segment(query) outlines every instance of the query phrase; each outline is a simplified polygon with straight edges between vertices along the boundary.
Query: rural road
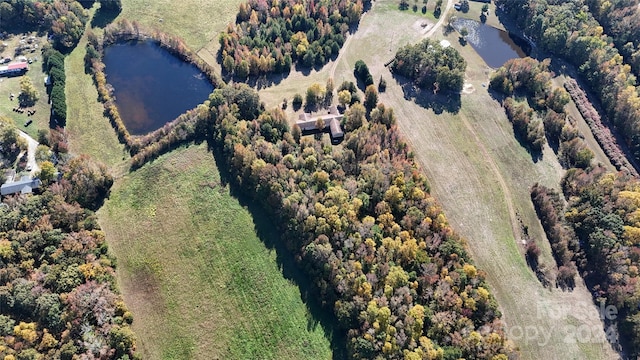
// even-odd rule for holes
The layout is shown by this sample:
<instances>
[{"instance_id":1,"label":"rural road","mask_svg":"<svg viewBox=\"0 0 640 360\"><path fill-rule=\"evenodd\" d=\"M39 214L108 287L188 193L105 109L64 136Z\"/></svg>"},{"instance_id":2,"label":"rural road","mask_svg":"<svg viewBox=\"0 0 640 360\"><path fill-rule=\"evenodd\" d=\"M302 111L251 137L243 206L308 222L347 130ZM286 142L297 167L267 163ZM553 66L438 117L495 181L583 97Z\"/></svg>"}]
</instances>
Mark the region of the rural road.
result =
<instances>
[{"instance_id":1,"label":"rural road","mask_svg":"<svg viewBox=\"0 0 640 360\"><path fill-rule=\"evenodd\" d=\"M441 13L440 17L438 21L430 30L426 32L423 38L426 38L432 36L435 31L440 28L440 27L444 22L447 17L447 15L450 10L453 6L453 0L447 0L447 3L445 8Z\"/></svg>"},{"instance_id":2,"label":"rural road","mask_svg":"<svg viewBox=\"0 0 640 360\"><path fill-rule=\"evenodd\" d=\"M36 140L24 132L20 130L18 130L20 137L24 138L28 143L27 158L28 159L27 164L27 168L31 167L30 175L32 176L41 170L37 164L35 157L36 149L39 144Z\"/></svg>"}]
</instances>

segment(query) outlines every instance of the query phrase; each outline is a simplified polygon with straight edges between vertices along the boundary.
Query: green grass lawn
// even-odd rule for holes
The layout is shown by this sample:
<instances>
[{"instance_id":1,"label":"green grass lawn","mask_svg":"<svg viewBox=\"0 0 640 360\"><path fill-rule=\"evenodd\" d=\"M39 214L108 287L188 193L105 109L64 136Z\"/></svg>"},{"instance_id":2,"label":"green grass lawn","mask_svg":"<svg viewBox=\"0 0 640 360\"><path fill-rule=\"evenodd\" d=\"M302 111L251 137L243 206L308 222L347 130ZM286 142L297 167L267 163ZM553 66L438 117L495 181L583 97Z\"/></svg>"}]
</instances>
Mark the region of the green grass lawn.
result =
<instances>
[{"instance_id":1,"label":"green grass lawn","mask_svg":"<svg viewBox=\"0 0 640 360\"><path fill-rule=\"evenodd\" d=\"M13 77L0 77L0 115L13 119L17 127L37 139L37 131L40 129L49 129L49 123L50 106L48 103L48 97L44 83L46 75L42 70L42 55L40 49L33 52L24 52L23 56L33 59L33 63L29 65L29 71L24 75L30 77L39 94L39 99L31 109L36 110L36 113L31 117L33 121L28 127L23 126L27 120L27 114L15 112L11 110L19 105L17 97L20 91L20 82L21 76ZM11 37L2 41L8 45L6 49L0 53L0 58L9 57L13 59L12 63L17 61L17 57L14 56L14 50L21 39L21 35L12 35ZM38 37L38 44L41 46L46 43L46 36ZM17 96L11 101L9 96L12 93ZM34 33L24 33L29 36L36 34Z\"/></svg>"},{"instance_id":2,"label":"green grass lawn","mask_svg":"<svg viewBox=\"0 0 640 360\"><path fill-rule=\"evenodd\" d=\"M174 1L170 0L156 0L152 1L142 0L123 0L123 9L119 17L137 21L146 27L154 29L159 29L169 34L178 36L185 40L188 46L196 53L206 46L213 52L217 52L219 35L230 21L234 23L239 4L245 0L219 0L211 1L189 0Z\"/></svg>"},{"instance_id":3,"label":"green grass lawn","mask_svg":"<svg viewBox=\"0 0 640 360\"><path fill-rule=\"evenodd\" d=\"M289 279L300 275L283 259L290 259L289 255L268 247L276 237L266 219L256 218L231 195L227 186L223 185L212 155L207 152L205 145L194 145L170 153L136 171L117 180L110 197L98 214L111 249L118 259L118 278L127 304L134 314L134 328L139 339L139 349L145 359L327 359L332 357L331 347L323 328L303 301L300 288Z\"/></svg>"},{"instance_id":4,"label":"green grass lawn","mask_svg":"<svg viewBox=\"0 0 640 360\"><path fill-rule=\"evenodd\" d=\"M88 154L93 158L101 161L110 166L117 164L130 157L118 139L115 131L103 113L103 105L98 102L98 93L91 76L84 71L84 58L86 51L86 34L73 51L65 58L67 115L67 124L66 129L69 136L70 151L77 154L84 153Z\"/></svg>"}]
</instances>

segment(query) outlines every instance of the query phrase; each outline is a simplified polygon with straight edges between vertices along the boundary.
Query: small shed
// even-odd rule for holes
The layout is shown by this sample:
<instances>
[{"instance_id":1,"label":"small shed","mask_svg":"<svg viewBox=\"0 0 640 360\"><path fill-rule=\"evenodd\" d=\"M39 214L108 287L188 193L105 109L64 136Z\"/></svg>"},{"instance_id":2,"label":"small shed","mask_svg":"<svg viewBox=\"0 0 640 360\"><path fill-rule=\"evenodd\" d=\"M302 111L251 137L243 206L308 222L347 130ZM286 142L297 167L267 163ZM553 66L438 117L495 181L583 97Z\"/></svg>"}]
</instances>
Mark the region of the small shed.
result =
<instances>
[{"instance_id":1,"label":"small shed","mask_svg":"<svg viewBox=\"0 0 640 360\"><path fill-rule=\"evenodd\" d=\"M8 182L4 184L0 187L0 192L2 196L15 194L17 193L24 194L28 194L32 193L33 189L39 188L42 184L39 178L32 179L28 176L24 176L18 181L12 182Z\"/></svg>"}]
</instances>

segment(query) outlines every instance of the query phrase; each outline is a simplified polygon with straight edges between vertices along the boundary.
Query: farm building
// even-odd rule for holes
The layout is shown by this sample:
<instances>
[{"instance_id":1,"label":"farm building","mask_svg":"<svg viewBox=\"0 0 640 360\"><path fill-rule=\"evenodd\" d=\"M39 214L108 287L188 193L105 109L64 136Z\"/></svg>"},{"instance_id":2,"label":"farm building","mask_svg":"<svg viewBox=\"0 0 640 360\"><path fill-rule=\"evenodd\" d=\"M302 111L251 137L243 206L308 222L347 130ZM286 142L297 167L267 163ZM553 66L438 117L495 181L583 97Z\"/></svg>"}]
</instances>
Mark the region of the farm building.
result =
<instances>
[{"instance_id":1,"label":"farm building","mask_svg":"<svg viewBox=\"0 0 640 360\"><path fill-rule=\"evenodd\" d=\"M15 63L9 64L5 66L0 66L0 76L7 75L9 76L18 75L24 74L28 69L28 64L25 62L19 62Z\"/></svg>"},{"instance_id":2,"label":"farm building","mask_svg":"<svg viewBox=\"0 0 640 360\"><path fill-rule=\"evenodd\" d=\"M338 112L337 106L332 106L327 115L321 115L313 118L310 113L304 113L300 115L297 124L303 132L317 131L315 130L325 131L328 127L331 137L333 143L338 143L344 138L344 133L341 127L340 122L344 116ZM320 130L317 125L319 119L323 121L324 125Z\"/></svg>"},{"instance_id":3,"label":"farm building","mask_svg":"<svg viewBox=\"0 0 640 360\"><path fill-rule=\"evenodd\" d=\"M16 194L16 193L27 194L32 193L33 189L38 189L42 184L39 178L32 179L28 176L23 176L19 181L11 182L7 182L3 184L0 188L0 192L2 196Z\"/></svg>"}]
</instances>

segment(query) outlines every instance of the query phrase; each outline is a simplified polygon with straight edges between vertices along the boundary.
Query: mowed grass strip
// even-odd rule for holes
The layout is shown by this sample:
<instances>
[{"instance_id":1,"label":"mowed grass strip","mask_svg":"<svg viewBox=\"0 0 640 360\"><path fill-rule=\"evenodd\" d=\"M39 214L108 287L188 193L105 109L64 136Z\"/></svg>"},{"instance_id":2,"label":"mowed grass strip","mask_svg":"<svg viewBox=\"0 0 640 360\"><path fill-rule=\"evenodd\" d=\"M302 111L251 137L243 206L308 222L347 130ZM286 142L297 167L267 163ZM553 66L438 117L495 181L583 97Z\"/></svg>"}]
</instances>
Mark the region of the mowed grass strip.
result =
<instances>
[{"instance_id":1,"label":"mowed grass strip","mask_svg":"<svg viewBox=\"0 0 640 360\"><path fill-rule=\"evenodd\" d=\"M115 131L108 120L104 115L104 106L98 102L98 93L90 74L85 73L84 58L86 51L85 47L87 42L86 33L74 50L65 58L67 117L67 124L66 129L70 139L69 144L71 152L76 154L85 153L109 166L115 165L130 157L118 139Z\"/></svg>"},{"instance_id":2,"label":"mowed grass strip","mask_svg":"<svg viewBox=\"0 0 640 360\"><path fill-rule=\"evenodd\" d=\"M258 236L252 215L230 193L228 187L222 185L213 157L203 145L194 145L168 154L136 171L117 180L110 197L98 214L111 249L118 259L118 278L127 304L134 314L134 328L139 339L139 349L145 359L327 359L333 356L322 326L318 325L301 299L300 289L284 276L278 264L276 251L267 248Z\"/></svg>"}]
</instances>

